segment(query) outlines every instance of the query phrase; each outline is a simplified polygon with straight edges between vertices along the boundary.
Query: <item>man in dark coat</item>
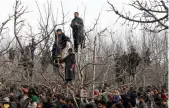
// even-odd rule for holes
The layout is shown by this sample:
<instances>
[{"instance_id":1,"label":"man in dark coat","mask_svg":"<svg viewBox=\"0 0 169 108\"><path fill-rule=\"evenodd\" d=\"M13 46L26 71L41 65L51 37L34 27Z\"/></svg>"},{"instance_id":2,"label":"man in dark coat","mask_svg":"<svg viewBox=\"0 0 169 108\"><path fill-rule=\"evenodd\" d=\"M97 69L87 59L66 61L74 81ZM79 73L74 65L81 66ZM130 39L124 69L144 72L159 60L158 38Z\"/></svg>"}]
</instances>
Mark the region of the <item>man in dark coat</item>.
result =
<instances>
[{"instance_id":1,"label":"man in dark coat","mask_svg":"<svg viewBox=\"0 0 169 108\"><path fill-rule=\"evenodd\" d=\"M76 62L75 55L73 52L73 49L71 48L70 47L68 51L69 55L68 56L61 60L60 59L60 63L63 63L64 61L65 65L65 81L68 82L73 80L74 78L75 80L75 66Z\"/></svg>"},{"instance_id":2,"label":"man in dark coat","mask_svg":"<svg viewBox=\"0 0 169 108\"><path fill-rule=\"evenodd\" d=\"M129 67L128 65L129 74L133 76L133 79L135 74L136 68L139 64L140 60L140 56L139 55L136 51L136 50L132 45L131 47L131 53L128 54L128 63Z\"/></svg>"},{"instance_id":3,"label":"man in dark coat","mask_svg":"<svg viewBox=\"0 0 169 108\"><path fill-rule=\"evenodd\" d=\"M121 62L122 68L125 72L126 71L128 62L128 56L125 51L124 54L121 56L120 60L124 62Z\"/></svg>"},{"instance_id":4,"label":"man in dark coat","mask_svg":"<svg viewBox=\"0 0 169 108\"><path fill-rule=\"evenodd\" d=\"M55 41L53 45L52 52L52 62L53 60L54 64L57 64L59 62L57 60L60 55L61 55L61 51L66 47L66 43L69 42L71 42L69 37L68 37L63 33L61 29L58 29L56 32Z\"/></svg>"},{"instance_id":5,"label":"man in dark coat","mask_svg":"<svg viewBox=\"0 0 169 108\"><path fill-rule=\"evenodd\" d=\"M135 107L136 106L136 102L137 94L135 88L131 87L129 93L130 99L129 100L132 106Z\"/></svg>"},{"instance_id":6,"label":"man in dark coat","mask_svg":"<svg viewBox=\"0 0 169 108\"><path fill-rule=\"evenodd\" d=\"M121 81L122 83L122 78L120 77L122 73L120 72L122 72L121 69L121 62L118 52L115 56L115 66L116 78L116 82L120 83Z\"/></svg>"},{"instance_id":7,"label":"man in dark coat","mask_svg":"<svg viewBox=\"0 0 169 108\"><path fill-rule=\"evenodd\" d=\"M34 44L36 44L34 40L34 38L32 38L32 43L29 44L29 45L31 52L31 56L32 62L34 59L34 54L36 47L36 45Z\"/></svg>"},{"instance_id":8,"label":"man in dark coat","mask_svg":"<svg viewBox=\"0 0 169 108\"><path fill-rule=\"evenodd\" d=\"M144 55L144 63L148 65L150 64L150 57L151 53L150 55L150 49L148 47Z\"/></svg>"},{"instance_id":9,"label":"man in dark coat","mask_svg":"<svg viewBox=\"0 0 169 108\"><path fill-rule=\"evenodd\" d=\"M84 40L85 42L84 31L84 27L83 20L79 17L79 13L77 12L74 13L74 18L71 23L71 27L73 30L73 34L74 44L74 48L75 52L78 52L78 45L81 45L81 48L84 48L85 47L84 43L85 44Z\"/></svg>"}]
</instances>

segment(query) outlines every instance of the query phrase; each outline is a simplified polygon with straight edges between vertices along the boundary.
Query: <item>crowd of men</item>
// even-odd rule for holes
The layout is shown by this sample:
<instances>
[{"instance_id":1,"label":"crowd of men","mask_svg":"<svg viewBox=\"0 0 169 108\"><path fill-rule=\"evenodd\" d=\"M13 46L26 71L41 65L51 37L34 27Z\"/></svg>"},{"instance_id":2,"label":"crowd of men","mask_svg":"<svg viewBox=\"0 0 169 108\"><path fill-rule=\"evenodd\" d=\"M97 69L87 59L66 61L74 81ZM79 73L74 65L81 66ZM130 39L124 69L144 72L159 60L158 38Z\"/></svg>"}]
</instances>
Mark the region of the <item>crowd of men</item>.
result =
<instances>
[{"instance_id":1,"label":"crowd of men","mask_svg":"<svg viewBox=\"0 0 169 108\"><path fill-rule=\"evenodd\" d=\"M94 97L90 96L85 98L80 99L79 94L80 93L75 93L76 98L72 98L72 96L66 96L62 94L58 94L55 92L44 87L40 87L40 88L36 87L32 87L22 86L22 87L15 89L11 87L9 91L5 90L4 91L0 90L0 108L168 108L167 101L168 103L168 91L165 87L160 90L155 87L149 86L145 88L142 87L138 88L138 89L132 86L131 87L127 86L122 86L116 89L106 90L107 89L102 90L96 89L93 91L94 95Z\"/></svg>"}]
</instances>

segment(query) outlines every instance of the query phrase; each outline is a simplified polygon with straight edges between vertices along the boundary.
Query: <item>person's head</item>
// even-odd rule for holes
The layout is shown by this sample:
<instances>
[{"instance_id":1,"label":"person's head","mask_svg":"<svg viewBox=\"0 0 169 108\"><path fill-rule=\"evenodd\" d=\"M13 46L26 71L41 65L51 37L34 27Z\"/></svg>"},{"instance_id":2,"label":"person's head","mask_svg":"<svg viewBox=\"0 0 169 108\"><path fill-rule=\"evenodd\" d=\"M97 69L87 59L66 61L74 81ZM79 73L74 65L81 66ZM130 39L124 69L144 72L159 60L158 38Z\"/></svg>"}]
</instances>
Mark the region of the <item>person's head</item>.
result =
<instances>
[{"instance_id":1,"label":"person's head","mask_svg":"<svg viewBox=\"0 0 169 108\"><path fill-rule=\"evenodd\" d=\"M162 99L162 105L167 105L167 99Z\"/></svg>"},{"instance_id":2,"label":"person's head","mask_svg":"<svg viewBox=\"0 0 169 108\"><path fill-rule=\"evenodd\" d=\"M31 96L32 102L37 102L38 101L38 97L34 95Z\"/></svg>"},{"instance_id":3,"label":"person's head","mask_svg":"<svg viewBox=\"0 0 169 108\"><path fill-rule=\"evenodd\" d=\"M61 29L57 29L56 34L57 35L58 35L62 34L62 30Z\"/></svg>"},{"instance_id":4,"label":"person's head","mask_svg":"<svg viewBox=\"0 0 169 108\"><path fill-rule=\"evenodd\" d=\"M144 97L142 95L138 97L138 99L140 103L144 102Z\"/></svg>"},{"instance_id":5,"label":"person's head","mask_svg":"<svg viewBox=\"0 0 169 108\"><path fill-rule=\"evenodd\" d=\"M73 107L74 106L74 102L73 99L70 99L67 101L68 105Z\"/></svg>"},{"instance_id":6,"label":"person's head","mask_svg":"<svg viewBox=\"0 0 169 108\"><path fill-rule=\"evenodd\" d=\"M150 95L154 95L154 91L152 89L150 93L152 94Z\"/></svg>"},{"instance_id":7,"label":"person's head","mask_svg":"<svg viewBox=\"0 0 169 108\"><path fill-rule=\"evenodd\" d=\"M154 94L158 94L158 92L156 88L154 91Z\"/></svg>"},{"instance_id":8,"label":"person's head","mask_svg":"<svg viewBox=\"0 0 169 108\"><path fill-rule=\"evenodd\" d=\"M60 96L62 97L59 97L59 101L61 104L65 104L66 102L66 100L64 96Z\"/></svg>"},{"instance_id":9,"label":"person's head","mask_svg":"<svg viewBox=\"0 0 169 108\"><path fill-rule=\"evenodd\" d=\"M69 48L68 51L69 54L73 53L73 49L71 48Z\"/></svg>"},{"instance_id":10,"label":"person's head","mask_svg":"<svg viewBox=\"0 0 169 108\"><path fill-rule=\"evenodd\" d=\"M105 108L106 106L106 102L102 100L101 100L99 101L98 102L98 108Z\"/></svg>"},{"instance_id":11,"label":"person's head","mask_svg":"<svg viewBox=\"0 0 169 108\"><path fill-rule=\"evenodd\" d=\"M115 95L120 95L120 94L116 89L114 92Z\"/></svg>"},{"instance_id":12,"label":"person's head","mask_svg":"<svg viewBox=\"0 0 169 108\"><path fill-rule=\"evenodd\" d=\"M118 104L122 104L122 99L119 99L118 102Z\"/></svg>"},{"instance_id":13,"label":"person's head","mask_svg":"<svg viewBox=\"0 0 169 108\"><path fill-rule=\"evenodd\" d=\"M28 95L28 89L24 88L23 89L23 93L24 95Z\"/></svg>"},{"instance_id":14,"label":"person's head","mask_svg":"<svg viewBox=\"0 0 169 108\"><path fill-rule=\"evenodd\" d=\"M38 95L34 88L32 86L30 89L29 87L28 93L29 97L30 97L34 95L38 96L36 95Z\"/></svg>"},{"instance_id":15,"label":"person's head","mask_svg":"<svg viewBox=\"0 0 169 108\"><path fill-rule=\"evenodd\" d=\"M74 12L74 17L79 17L79 13L78 12Z\"/></svg>"}]
</instances>

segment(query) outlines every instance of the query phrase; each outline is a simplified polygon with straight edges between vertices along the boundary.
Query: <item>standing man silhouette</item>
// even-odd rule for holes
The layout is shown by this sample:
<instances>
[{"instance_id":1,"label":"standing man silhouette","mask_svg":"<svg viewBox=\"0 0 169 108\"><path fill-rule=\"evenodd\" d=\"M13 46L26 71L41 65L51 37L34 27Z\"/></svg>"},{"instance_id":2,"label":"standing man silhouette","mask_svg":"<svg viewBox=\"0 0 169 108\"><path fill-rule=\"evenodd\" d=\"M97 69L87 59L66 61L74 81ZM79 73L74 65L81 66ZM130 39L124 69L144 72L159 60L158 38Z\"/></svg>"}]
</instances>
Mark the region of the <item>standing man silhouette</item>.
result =
<instances>
[{"instance_id":1,"label":"standing man silhouette","mask_svg":"<svg viewBox=\"0 0 169 108\"><path fill-rule=\"evenodd\" d=\"M78 52L78 46L81 45L81 49L85 47L84 43L85 44L84 40L85 41L84 31L84 27L83 20L79 17L79 13L77 12L74 13L74 18L71 23L71 27L73 31L74 46L75 53L76 52Z\"/></svg>"}]
</instances>

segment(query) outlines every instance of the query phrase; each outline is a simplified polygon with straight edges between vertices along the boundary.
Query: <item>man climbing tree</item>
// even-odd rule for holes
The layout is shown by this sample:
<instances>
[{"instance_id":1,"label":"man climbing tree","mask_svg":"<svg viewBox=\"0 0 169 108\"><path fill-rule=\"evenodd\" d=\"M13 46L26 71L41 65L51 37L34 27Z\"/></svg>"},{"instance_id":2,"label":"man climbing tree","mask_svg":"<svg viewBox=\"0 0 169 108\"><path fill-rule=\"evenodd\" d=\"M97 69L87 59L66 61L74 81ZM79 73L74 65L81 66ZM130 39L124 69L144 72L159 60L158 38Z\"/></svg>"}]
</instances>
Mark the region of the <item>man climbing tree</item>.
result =
<instances>
[{"instance_id":1,"label":"man climbing tree","mask_svg":"<svg viewBox=\"0 0 169 108\"><path fill-rule=\"evenodd\" d=\"M126 71L128 62L128 57L126 53L125 51L124 54L120 57L121 61L124 61L122 62L121 62L122 70L125 71Z\"/></svg>"},{"instance_id":2,"label":"man climbing tree","mask_svg":"<svg viewBox=\"0 0 169 108\"><path fill-rule=\"evenodd\" d=\"M63 59L59 60L60 63L63 63L64 61L65 65L65 81L67 82L71 81L75 79L75 67L76 63L75 54L74 55L73 50L74 49L70 48L68 50L69 55L67 56Z\"/></svg>"},{"instance_id":3,"label":"man climbing tree","mask_svg":"<svg viewBox=\"0 0 169 108\"><path fill-rule=\"evenodd\" d=\"M61 57L59 56L63 57L64 56L64 52L63 51L67 46L67 42L70 42L71 44L70 38L65 35L62 31L61 29L57 29L55 36L55 41L53 45L52 54L52 60L55 65L58 66L58 57Z\"/></svg>"},{"instance_id":4,"label":"man climbing tree","mask_svg":"<svg viewBox=\"0 0 169 108\"><path fill-rule=\"evenodd\" d=\"M146 65L150 65L150 61L151 63L150 58L150 49L148 47L144 55L144 62Z\"/></svg>"},{"instance_id":5,"label":"man climbing tree","mask_svg":"<svg viewBox=\"0 0 169 108\"><path fill-rule=\"evenodd\" d=\"M32 77L32 74L34 65L32 60L31 49L30 47L31 43L28 44L30 45L25 46L25 48L24 48L22 53L21 51L21 57L20 61L21 59L21 64L26 72L25 78L26 76L27 78L30 77Z\"/></svg>"},{"instance_id":6,"label":"man climbing tree","mask_svg":"<svg viewBox=\"0 0 169 108\"><path fill-rule=\"evenodd\" d=\"M116 78L116 82L119 83L123 81L122 77L121 76L123 73L121 64L122 62L119 54L117 52L115 55L115 66Z\"/></svg>"},{"instance_id":7,"label":"man climbing tree","mask_svg":"<svg viewBox=\"0 0 169 108\"><path fill-rule=\"evenodd\" d=\"M31 58L33 62L34 59L34 54L36 47L35 42L33 37L32 40L30 41L32 41L29 45L31 53Z\"/></svg>"},{"instance_id":8,"label":"man climbing tree","mask_svg":"<svg viewBox=\"0 0 169 108\"><path fill-rule=\"evenodd\" d=\"M128 61L128 68L129 74L133 76L133 79L136 71L136 69L140 62L140 58L141 59L139 55L136 51L136 50L132 45L130 51L131 49L131 53L128 54L128 58L129 56Z\"/></svg>"},{"instance_id":9,"label":"man climbing tree","mask_svg":"<svg viewBox=\"0 0 169 108\"><path fill-rule=\"evenodd\" d=\"M74 13L74 18L71 23L71 27L73 31L74 46L75 53L76 52L78 52L78 46L81 45L81 49L85 47L85 43L84 40L85 42L84 31L84 27L83 20L79 17L79 13L77 12Z\"/></svg>"}]
</instances>

